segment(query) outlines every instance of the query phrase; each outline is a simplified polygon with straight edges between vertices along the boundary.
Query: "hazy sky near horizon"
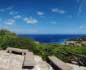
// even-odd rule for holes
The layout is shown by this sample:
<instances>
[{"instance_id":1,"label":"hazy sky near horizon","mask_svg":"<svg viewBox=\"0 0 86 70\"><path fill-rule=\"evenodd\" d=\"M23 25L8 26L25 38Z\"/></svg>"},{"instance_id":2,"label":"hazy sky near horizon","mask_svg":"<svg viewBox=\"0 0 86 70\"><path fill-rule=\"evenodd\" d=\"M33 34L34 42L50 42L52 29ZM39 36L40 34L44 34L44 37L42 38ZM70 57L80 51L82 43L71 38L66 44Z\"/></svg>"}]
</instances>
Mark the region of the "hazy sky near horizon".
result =
<instances>
[{"instance_id":1,"label":"hazy sky near horizon","mask_svg":"<svg viewBox=\"0 0 86 70\"><path fill-rule=\"evenodd\" d=\"M15 32L19 34L86 34L86 0L0 0L0 29L8 29Z\"/></svg>"}]
</instances>

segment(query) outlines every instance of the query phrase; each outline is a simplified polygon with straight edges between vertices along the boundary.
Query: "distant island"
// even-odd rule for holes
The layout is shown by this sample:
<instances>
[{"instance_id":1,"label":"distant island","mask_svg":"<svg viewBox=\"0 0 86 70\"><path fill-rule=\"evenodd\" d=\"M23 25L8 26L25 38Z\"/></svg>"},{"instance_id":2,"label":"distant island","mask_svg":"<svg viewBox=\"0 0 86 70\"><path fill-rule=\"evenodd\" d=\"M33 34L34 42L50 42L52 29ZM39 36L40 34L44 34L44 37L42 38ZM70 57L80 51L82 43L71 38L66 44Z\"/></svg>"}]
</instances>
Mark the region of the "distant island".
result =
<instances>
[{"instance_id":1,"label":"distant island","mask_svg":"<svg viewBox=\"0 0 86 70\"><path fill-rule=\"evenodd\" d=\"M69 39L65 41L65 45L76 46L86 46L86 36L81 36L83 37Z\"/></svg>"}]
</instances>

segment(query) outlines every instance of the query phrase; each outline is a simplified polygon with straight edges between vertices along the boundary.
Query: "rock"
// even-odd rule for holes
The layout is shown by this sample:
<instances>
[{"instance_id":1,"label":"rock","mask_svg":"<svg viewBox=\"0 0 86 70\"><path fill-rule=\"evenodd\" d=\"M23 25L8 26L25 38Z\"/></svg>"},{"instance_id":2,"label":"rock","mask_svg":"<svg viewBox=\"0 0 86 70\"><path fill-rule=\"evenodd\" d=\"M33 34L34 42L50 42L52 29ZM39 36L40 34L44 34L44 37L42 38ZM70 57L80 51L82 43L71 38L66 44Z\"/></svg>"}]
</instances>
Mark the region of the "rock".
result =
<instances>
[{"instance_id":1,"label":"rock","mask_svg":"<svg viewBox=\"0 0 86 70\"><path fill-rule=\"evenodd\" d=\"M54 70L52 68L47 62L43 61L41 57L36 55L34 55L35 59L34 57L35 61L35 65L36 64L33 69L22 69L23 64L24 60L24 55L20 55L9 53L8 53L5 51L0 51L0 70Z\"/></svg>"},{"instance_id":2,"label":"rock","mask_svg":"<svg viewBox=\"0 0 86 70\"><path fill-rule=\"evenodd\" d=\"M82 66L80 66L72 64L67 63L67 65L71 66L73 69L74 70L86 70L86 67Z\"/></svg>"}]
</instances>

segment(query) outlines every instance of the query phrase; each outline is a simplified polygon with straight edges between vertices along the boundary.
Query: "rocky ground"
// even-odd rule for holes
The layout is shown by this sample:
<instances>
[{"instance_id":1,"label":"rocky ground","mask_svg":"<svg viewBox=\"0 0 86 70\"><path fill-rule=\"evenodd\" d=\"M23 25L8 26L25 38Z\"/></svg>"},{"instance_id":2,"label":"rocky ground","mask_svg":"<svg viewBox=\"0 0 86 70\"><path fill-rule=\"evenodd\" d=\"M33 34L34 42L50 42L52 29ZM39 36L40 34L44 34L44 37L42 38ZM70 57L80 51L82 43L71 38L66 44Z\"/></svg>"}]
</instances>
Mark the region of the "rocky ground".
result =
<instances>
[{"instance_id":1,"label":"rocky ground","mask_svg":"<svg viewBox=\"0 0 86 70\"><path fill-rule=\"evenodd\" d=\"M0 51L0 70L29 70L29 69L22 69L23 61L24 61L24 56L21 55L12 54L8 53L6 51ZM34 55L34 59L36 64L35 67L32 70L53 70L53 68L45 61L42 60L42 58L40 56ZM78 66L79 65L69 64L69 63L66 63L68 66L72 67L73 70L86 70L86 67L83 67L83 66ZM31 69L30 70L31 70Z\"/></svg>"},{"instance_id":2,"label":"rocky ground","mask_svg":"<svg viewBox=\"0 0 86 70\"><path fill-rule=\"evenodd\" d=\"M0 70L27 70L27 69L22 69L22 65L24 60L24 56L20 55L6 53L5 51L0 51ZM34 55L35 58L35 63L37 64L35 66L34 69L32 69L32 70L54 70L52 68L50 65L41 59L41 57ZM31 69L30 70L31 70Z\"/></svg>"},{"instance_id":3,"label":"rocky ground","mask_svg":"<svg viewBox=\"0 0 86 70\"><path fill-rule=\"evenodd\" d=\"M74 70L86 70L86 67L76 65L67 63L67 65L71 66L73 69Z\"/></svg>"}]
</instances>

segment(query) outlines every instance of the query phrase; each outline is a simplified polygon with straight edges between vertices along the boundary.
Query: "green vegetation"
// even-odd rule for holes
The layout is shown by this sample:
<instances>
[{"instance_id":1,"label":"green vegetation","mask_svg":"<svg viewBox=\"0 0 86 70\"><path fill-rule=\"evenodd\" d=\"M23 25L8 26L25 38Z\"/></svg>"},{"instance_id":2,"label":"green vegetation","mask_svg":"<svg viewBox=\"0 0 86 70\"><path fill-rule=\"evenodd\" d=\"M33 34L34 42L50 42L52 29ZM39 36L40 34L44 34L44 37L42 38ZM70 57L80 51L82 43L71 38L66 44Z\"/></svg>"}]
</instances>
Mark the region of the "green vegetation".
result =
<instances>
[{"instance_id":1,"label":"green vegetation","mask_svg":"<svg viewBox=\"0 0 86 70\"><path fill-rule=\"evenodd\" d=\"M78 54L86 56L86 47L84 46L79 47L75 46L70 47L72 46L67 46L59 44L44 44L36 42L29 38L23 38L19 37L14 33L7 30L0 30L0 49L6 49L8 47L13 47L18 48L27 49L34 52L36 54L42 56L43 59L47 59L47 56L52 55L54 55L66 62L71 62L73 60L77 61L77 58L79 57L76 57L70 53L73 53Z\"/></svg>"},{"instance_id":2,"label":"green vegetation","mask_svg":"<svg viewBox=\"0 0 86 70\"><path fill-rule=\"evenodd\" d=\"M24 49L31 49L31 48L34 44L33 40L29 38L24 38L16 37L18 36L14 33L7 30L0 30L0 49L6 49L8 47L23 48Z\"/></svg>"}]
</instances>

